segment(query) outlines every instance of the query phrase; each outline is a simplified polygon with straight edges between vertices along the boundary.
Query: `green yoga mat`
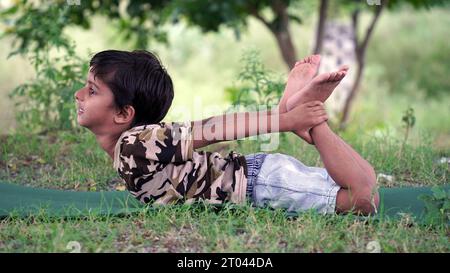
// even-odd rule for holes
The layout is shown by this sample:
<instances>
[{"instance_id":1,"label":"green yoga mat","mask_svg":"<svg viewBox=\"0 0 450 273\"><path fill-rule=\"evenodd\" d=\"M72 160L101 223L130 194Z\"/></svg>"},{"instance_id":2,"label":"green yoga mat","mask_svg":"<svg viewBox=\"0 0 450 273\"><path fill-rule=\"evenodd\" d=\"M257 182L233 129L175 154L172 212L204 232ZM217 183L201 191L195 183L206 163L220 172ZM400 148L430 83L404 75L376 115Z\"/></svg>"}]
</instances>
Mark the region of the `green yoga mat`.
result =
<instances>
[{"instance_id":1,"label":"green yoga mat","mask_svg":"<svg viewBox=\"0 0 450 273\"><path fill-rule=\"evenodd\" d=\"M119 215L128 214L140 210L143 206L141 203L127 192L115 191L85 192L81 192L57 190L27 187L13 184L4 183L0 183L0 217L4 217L12 215L22 217L44 213L49 216L73 217L91 215L89 214L102 215Z\"/></svg>"},{"instance_id":2,"label":"green yoga mat","mask_svg":"<svg viewBox=\"0 0 450 273\"><path fill-rule=\"evenodd\" d=\"M144 206L127 192L114 191L90 192L78 192L26 187L18 185L5 183L0 183L0 217L6 217L12 215L22 217L44 213L50 216L59 216L63 217L84 216L91 214L100 215L126 215L141 210ZM402 214L407 213L419 219L424 216L425 208L425 203L418 198L421 194L432 195L430 187L402 187L400 188L380 188L380 204L378 217L397 217ZM447 185L446 190L450 189Z\"/></svg>"}]
</instances>

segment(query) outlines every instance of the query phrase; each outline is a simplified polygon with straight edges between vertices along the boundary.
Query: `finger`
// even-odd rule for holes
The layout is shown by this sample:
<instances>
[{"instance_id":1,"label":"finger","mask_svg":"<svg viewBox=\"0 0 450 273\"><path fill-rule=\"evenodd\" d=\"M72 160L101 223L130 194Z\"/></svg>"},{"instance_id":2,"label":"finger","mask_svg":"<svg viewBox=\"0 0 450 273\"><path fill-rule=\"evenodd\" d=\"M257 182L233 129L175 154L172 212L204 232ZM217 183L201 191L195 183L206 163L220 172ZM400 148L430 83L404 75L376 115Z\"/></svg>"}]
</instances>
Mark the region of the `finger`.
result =
<instances>
[{"instance_id":1,"label":"finger","mask_svg":"<svg viewBox=\"0 0 450 273\"><path fill-rule=\"evenodd\" d=\"M314 113L318 111L325 111L325 109L324 105L319 105L321 106L315 106L310 108L311 112L315 112Z\"/></svg>"},{"instance_id":2,"label":"finger","mask_svg":"<svg viewBox=\"0 0 450 273\"><path fill-rule=\"evenodd\" d=\"M314 120L314 125L317 125L322 123L328 120L328 116L327 115L323 115L323 116L316 117Z\"/></svg>"},{"instance_id":3,"label":"finger","mask_svg":"<svg viewBox=\"0 0 450 273\"><path fill-rule=\"evenodd\" d=\"M325 112L324 114L320 116L320 119L323 121L321 122L326 121L329 119L329 118L327 114Z\"/></svg>"},{"instance_id":4,"label":"finger","mask_svg":"<svg viewBox=\"0 0 450 273\"><path fill-rule=\"evenodd\" d=\"M306 104L308 107L321 106L323 105L323 102L319 101L311 101Z\"/></svg>"},{"instance_id":5,"label":"finger","mask_svg":"<svg viewBox=\"0 0 450 273\"><path fill-rule=\"evenodd\" d=\"M327 115L327 112L323 109L319 110L313 112L315 116L320 116L318 117L325 115Z\"/></svg>"}]
</instances>

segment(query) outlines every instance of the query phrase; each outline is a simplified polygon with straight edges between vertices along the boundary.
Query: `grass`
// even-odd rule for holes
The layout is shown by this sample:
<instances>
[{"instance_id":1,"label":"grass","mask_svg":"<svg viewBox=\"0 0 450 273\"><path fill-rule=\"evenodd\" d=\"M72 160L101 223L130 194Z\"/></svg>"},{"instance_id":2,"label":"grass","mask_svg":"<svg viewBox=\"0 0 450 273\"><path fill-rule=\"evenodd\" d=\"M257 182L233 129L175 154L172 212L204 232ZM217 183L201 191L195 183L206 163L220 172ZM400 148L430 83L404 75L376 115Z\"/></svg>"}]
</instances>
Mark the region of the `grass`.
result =
<instances>
[{"instance_id":1,"label":"grass","mask_svg":"<svg viewBox=\"0 0 450 273\"><path fill-rule=\"evenodd\" d=\"M448 226L426 226L415 223L413 219L406 217L400 220L383 221L363 220L350 216L322 216L309 211L296 218L289 218L281 211L274 211L246 206L215 211L207 207L174 206L142 211L125 217L108 217L92 215L82 219L49 218L44 214L22 219L12 216L0 221L0 252L69 252L67 245L71 240L81 243L81 252L369 252L368 245L372 240L378 242L382 252L450 252ZM1 138L0 180L29 186L82 191L90 191L118 189L121 184L113 170L111 160L97 145L94 136L84 129L77 133L55 132L44 136L28 135L19 133ZM367 142L365 138L348 139L343 135L345 139L373 164L377 172L393 174L396 178L392 183L380 182L380 186L439 185L448 183L448 166L432 163L442 155L427 144L420 146L407 145L403 154L398 154L399 142L375 138ZM320 166L319 155L313 147L305 144L292 135L283 134L280 148L274 151L294 155L306 164ZM259 151L261 142L247 139L208 146L206 150L223 152L232 149L245 154Z\"/></svg>"},{"instance_id":2,"label":"grass","mask_svg":"<svg viewBox=\"0 0 450 273\"><path fill-rule=\"evenodd\" d=\"M312 212L307 212L294 219L288 218L280 211L271 211L246 207L239 209L215 212L207 208L165 207L155 210L143 211L132 216L116 218L88 217L82 220L50 219L44 216L26 219L7 218L0 222L0 250L7 252L70 252L67 246L70 241L80 242L82 252L369 252L368 245L374 241L379 244L381 252L448 252L450 248L448 240L448 230L443 227L433 228L416 225L408 217L394 222L377 222L369 220L359 220L349 216L321 216Z\"/></svg>"},{"instance_id":3,"label":"grass","mask_svg":"<svg viewBox=\"0 0 450 273\"><path fill-rule=\"evenodd\" d=\"M84 252L366 252L369 242L379 242L382 252L450 252L449 226L424 226L407 217L396 221L382 221L362 220L349 216L321 216L311 212L305 213L294 219L285 217L282 212L244 207L239 209L215 211L206 208L166 207L123 217L106 218L91 215L83 219L54 219L43 215L22 219L11 217L0 220L0 252L68 252L67 245L70 241L79 241ZM408 10L384 14L375 30L368 52L367 68L360 92L356 98L348 129L339 134L372 164L377 172L394 176L393 182L380 181L380 186L388 187L448 185L449 166L438 162L443 157L450 157L450 96L441 90L441 96L434 99L419 95L448 85L448 46L445 25L440 18L448 21L448 10L415 11L414 16ZM227 107L223 90L234 83L242 50L253 46L261 50L263 62L273 71L286 71L278 53L274 40L263 26L251 19L249 29L237 43L231 31L224 30L216 35L204 34L195 29L188 29L182 26L171 29L169 36L172 47L152 45L168 68L175 84L176 94L169 120L191 120L219 114ZM31 135L21 132L0 136L0 180L28 186L80 191L121 190L123 186L113 168L111 159L98 147L93 135L82 129L76 132L51 132L45 135ZM94 31L67 30L77 42L79 54L84 54L88 46L94 52L107 48L130 49L125 45L117 41L113 28L103 19L97 17ZM16 58L0 63L0 92L3 96L32 75L32 70L25 60ZM280 134L281 144L275 152L290 154L310 166L321 166L320 156L314 148L300 141L292 135ZM205 150L218 151L225 155L230 149L245 154L261 151L261 144L269 141L248 139L209 146ZM305 17L304 25L293 24L292 29L302 37L294 40L299 56L303 56L310 52L310 42L314 36L314 17ZM15 126L12 103L6 99L1 101L0 133L6 133ZM405 146L401 150L404 131L401 125L402 113L410 106L414 108L417 121ZM1 40L0 47L4 53L9 51L9 41ZM417 46L424 41L434 41L426 47Z\"/></svg>"}]
</instances>

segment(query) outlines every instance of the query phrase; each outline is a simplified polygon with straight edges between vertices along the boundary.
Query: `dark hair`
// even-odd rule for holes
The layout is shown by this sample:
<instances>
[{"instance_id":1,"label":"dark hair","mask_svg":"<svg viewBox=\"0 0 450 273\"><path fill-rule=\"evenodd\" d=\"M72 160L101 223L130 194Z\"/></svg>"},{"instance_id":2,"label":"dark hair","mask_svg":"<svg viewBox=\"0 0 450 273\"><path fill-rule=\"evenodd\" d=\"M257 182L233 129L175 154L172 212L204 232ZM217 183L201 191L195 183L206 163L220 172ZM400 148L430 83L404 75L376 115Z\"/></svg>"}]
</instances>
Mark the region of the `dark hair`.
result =
<instances>
[{"instance_id":1,"label":"dark hair","mask_svg":"<svg viewBox=\"0 0 450 273\"><path fill-rule=\"evenodd\" d=\"M150 52L143 50L136 50L132 52L113 50L105 50L94 55L90 62L90 68L95 77L99 77L111 90L114 95L115 105L121 109L127 105L133 106L135 110L135 116L133 121L131 127L147 124L154 124L160 122L166 115L173 101L174 94L172 81L166 70L156 56Z\"/></svg>"}]
</instances>

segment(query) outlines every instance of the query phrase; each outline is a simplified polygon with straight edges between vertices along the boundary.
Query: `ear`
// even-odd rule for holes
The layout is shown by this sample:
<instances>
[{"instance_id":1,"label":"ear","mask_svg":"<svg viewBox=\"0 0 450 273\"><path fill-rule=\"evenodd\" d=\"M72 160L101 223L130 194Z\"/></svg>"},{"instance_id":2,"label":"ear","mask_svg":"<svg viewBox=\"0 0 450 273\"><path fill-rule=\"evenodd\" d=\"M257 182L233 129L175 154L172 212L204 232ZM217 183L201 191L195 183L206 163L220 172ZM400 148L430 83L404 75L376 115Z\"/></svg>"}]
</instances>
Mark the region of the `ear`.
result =
<instances>
[{"instance_id":1,"label":"ear","mask_svg":"<svg viewBox=\"0 0 450 273\"><path fill-rule=\"evenodd\" d=\"M117 109L116 113L114 116L114 122L118 124L122 124L131 123L134 118L135 114L135 110L133 106L129 105L127 105L121 109Z\"/></svg>"}]
</instances>

